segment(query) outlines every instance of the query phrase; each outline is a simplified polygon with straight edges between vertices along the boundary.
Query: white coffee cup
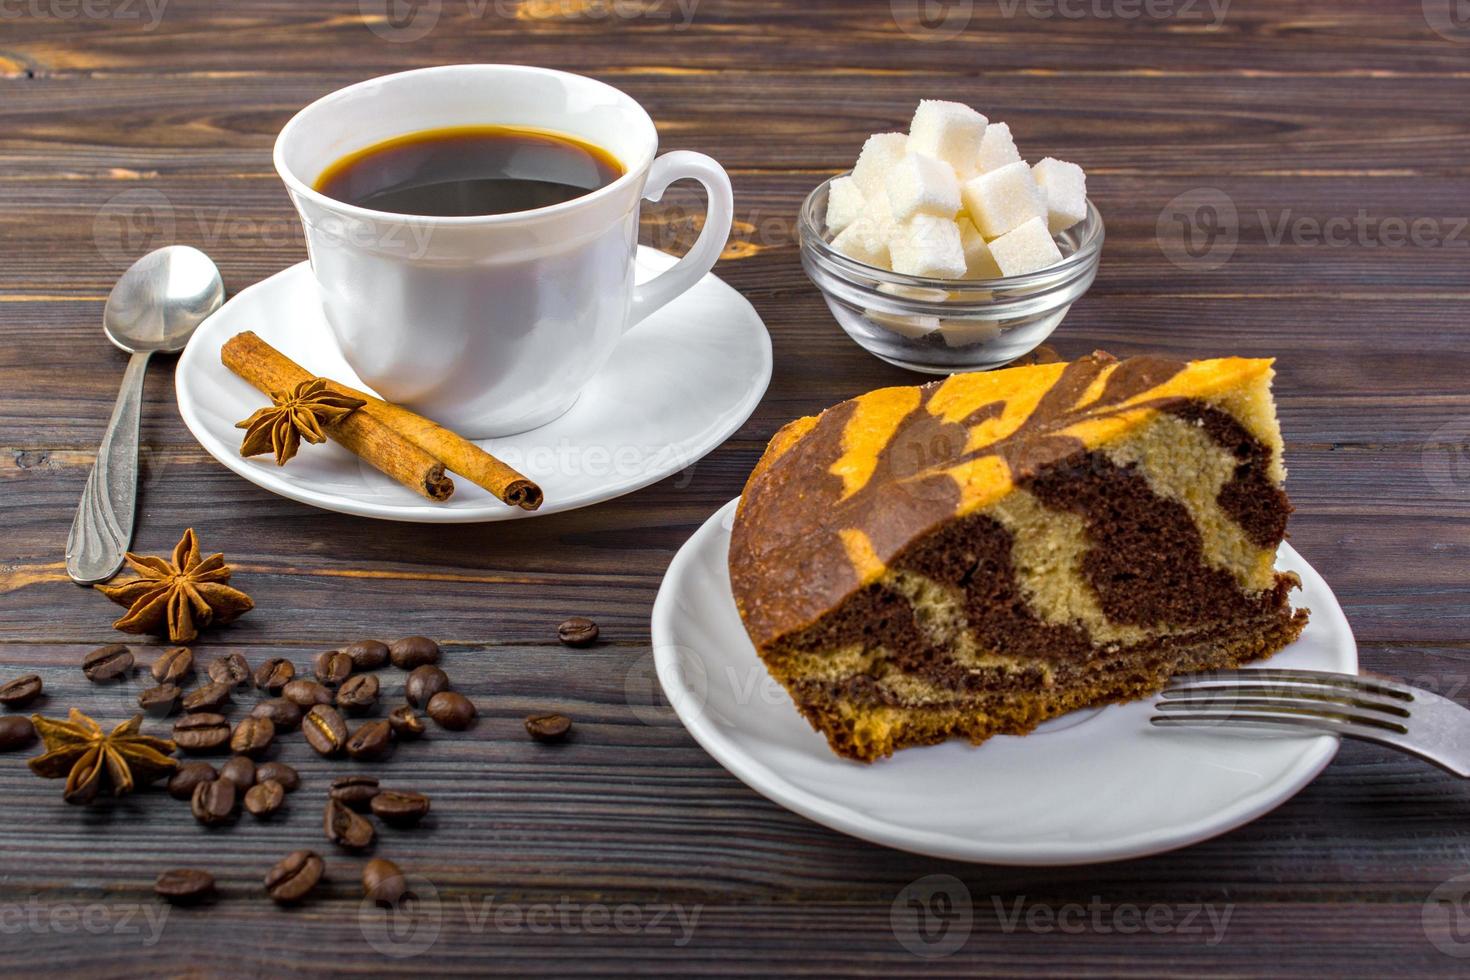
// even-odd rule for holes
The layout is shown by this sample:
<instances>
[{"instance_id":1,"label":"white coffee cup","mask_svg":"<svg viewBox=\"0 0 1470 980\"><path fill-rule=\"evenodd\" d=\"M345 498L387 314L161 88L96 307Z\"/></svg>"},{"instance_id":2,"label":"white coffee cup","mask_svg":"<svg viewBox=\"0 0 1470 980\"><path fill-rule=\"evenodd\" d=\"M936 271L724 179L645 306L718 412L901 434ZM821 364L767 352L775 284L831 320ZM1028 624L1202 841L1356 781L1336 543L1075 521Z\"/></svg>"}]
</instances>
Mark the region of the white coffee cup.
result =
<instances>
[{"instance_id":1,"label":"white coffee cup","mask_svg":"<svg viewBox=\"0 0 1470 980\"><path fill-rule=\"evenodd\" d=\"M300 213L327 320L350 366L379 394L474 438L513 434L545 424L568 411L627 330L693 286L713 267L729 237L734 199L728 176L717 162L702 154L679 150L655 159L659 139L650 115L630 96L597 80L558 71L510 65L457 65L416 70L369 80L332 93L301 110L283 129L275 145L274 163ZM626 172L611 184L565 203L523 212L479 217L415 217L369 210L329 198L313 188L325 170L355 152L399 136L436 129L480 125L520 126L567 134L609 151ZM635 286L633 276L641 200L658 200L669 185L687 177L703 183L708 196L706 221L698 240L682 260L652 281Z\"/></svg>"}]
</instances>

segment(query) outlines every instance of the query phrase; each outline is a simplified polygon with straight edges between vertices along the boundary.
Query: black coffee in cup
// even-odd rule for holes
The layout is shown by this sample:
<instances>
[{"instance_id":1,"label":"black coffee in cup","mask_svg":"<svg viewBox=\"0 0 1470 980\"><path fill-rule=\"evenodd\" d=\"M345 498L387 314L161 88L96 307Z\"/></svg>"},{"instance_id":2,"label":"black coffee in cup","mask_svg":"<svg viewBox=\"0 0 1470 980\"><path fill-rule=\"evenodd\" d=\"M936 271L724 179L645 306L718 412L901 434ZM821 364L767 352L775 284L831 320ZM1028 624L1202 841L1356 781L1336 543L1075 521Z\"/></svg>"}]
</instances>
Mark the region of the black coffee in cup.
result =
<instances>
[{"instance_id":1,"label":"black coffee in cup","mask_svg":"<svg viewBox=\"0 0 1470 980\"><path fill-rule=\"evenodd\" d=\"M626 173L621 163L606 150L567 135L547 131L497 126L429 130L406 135L368 147L334 163L317 179L314 189L338 201L372 210L406 215L440 217L484 216L526 211L570 201L610 184Z\"/></svg>"}]
</instances>

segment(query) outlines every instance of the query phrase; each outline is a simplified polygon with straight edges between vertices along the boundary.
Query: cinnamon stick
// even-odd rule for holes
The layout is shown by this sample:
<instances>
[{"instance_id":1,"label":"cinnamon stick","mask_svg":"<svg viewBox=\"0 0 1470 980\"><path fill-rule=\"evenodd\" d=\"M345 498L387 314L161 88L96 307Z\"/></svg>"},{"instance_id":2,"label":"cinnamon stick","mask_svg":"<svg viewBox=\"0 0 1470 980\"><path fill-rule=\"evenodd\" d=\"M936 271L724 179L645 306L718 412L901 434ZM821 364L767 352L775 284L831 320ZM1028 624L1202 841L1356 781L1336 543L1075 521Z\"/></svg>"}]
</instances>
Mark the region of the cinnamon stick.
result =
<instances>
[{"instance_id":1,"label":"cinnamon stick","mask_svg":"<svg viewBox=\"0 0 1470 980\"><path fill-rule=\"evenodd\" d=\"M360 408L335 421L322 424L324 432L378 470L435 502L447 500L454 492L453 482L446 476L444 464L401 434L392 426ZM292 390L299 382L311 380L312 375L251 333L240 335L226 344L220 356L226 367L266 394ZM253 339L254 343L235 344L246 337ZM271 356L262 356L266 350Z\"/></svg>"},{"instance_id":2,"label":"cinnamon stick","mask_svg":"<svg viewBox=\"0 0 1470 980\"><path fill-rule=\"evenodd\" d=\"M539 486L503 462L452 431L405 408L329 379L323 379L332 390L363 400L366 404L342 421L365 417L388 429L422 453L442 463L442 467L459 474L509 504L533 511L542 505L543 495ZM225 344L221 353L223 364L262 391L282 390L313 376L251 331L237 335Z\"/></svg>"}]
</instances>

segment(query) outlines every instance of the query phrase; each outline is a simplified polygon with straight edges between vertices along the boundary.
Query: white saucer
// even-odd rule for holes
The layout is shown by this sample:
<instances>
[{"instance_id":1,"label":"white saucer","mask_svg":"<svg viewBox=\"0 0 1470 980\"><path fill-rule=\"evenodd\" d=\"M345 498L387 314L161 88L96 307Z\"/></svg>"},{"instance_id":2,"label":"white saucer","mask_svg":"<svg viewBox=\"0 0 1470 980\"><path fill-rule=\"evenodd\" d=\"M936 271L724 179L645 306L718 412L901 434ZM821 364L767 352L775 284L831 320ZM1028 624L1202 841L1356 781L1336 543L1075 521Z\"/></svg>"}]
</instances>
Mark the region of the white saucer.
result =
<instances>
[{"instance_id":1,"label":"white saucer","mask_svg":"<svg viewBox=\"0 0 1470 980\"><path fill-rule=\"evenodd\" d=\"M1297 793L1331 761L1339 744L1334 736L1266 736L1152 728L1149 701L1078 712L1049 722L1027 737L996 737L977 747L960 742L904 750L871 766L835 757L761 665L734 606L726 565L734 500L701 527L674 558L655 603L652 624L656 670L665 694L692 735L716 760L755 791L813 821L872 842L942 858L1012 865L1062 865L1114 860L1162 852L1221 834L1257 818ZM1349 626L1327 583L1288 545L1282 544L1277 566L1298 572L1305 584L1298 603L1312 609L1311 623L1297 642L1268 661L1270 666L1357 673L1357 651Z\"/></svg>"},{"instance_id":2,"label":"white saucer","mask_svg":"<svg viewBox=\"0 0 1470 980\"><path fill-rule=\"evenodd\" d=\"M448 502L432 503L388 478L336 444L307 445L283 468L270 457L240 458L241 431L234 426L266 402L262 394L221 365L222 344L239 332L252 330L313 373L366 389L343 358L325 320L308 264L301 263L239 293L198 330L179 360L176 375L177 398L184 421L207 452L245 479L284 497L332 511L368 517L426 523L460 523L508 520L549 514L603 502L657 482L689 466L720 445L748 419L763 396L773 371L770 338L757 312L738 292L711 275L627 334L604 369L566 415L532 432L478 443L540 484L546 500L536 513L509 506L460 477ZM651 248L639 247L638 279L650 278L677 260Z\"/></svg>"}]
</instances>

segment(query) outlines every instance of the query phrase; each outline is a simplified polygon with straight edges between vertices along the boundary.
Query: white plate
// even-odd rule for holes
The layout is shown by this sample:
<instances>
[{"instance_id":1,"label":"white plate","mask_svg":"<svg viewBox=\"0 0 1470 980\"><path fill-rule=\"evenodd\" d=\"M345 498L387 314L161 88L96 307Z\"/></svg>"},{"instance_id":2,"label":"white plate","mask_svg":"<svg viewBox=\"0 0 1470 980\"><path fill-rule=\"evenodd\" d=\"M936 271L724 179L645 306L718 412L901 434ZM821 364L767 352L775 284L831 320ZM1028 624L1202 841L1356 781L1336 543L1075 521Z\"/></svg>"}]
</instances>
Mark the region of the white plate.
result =
<instances>
[{"instance_id":1,"label":"white plate","mask_svg":"<svg viewBox=\"0 0 1470 980\"><path fill-rule=\"evenodd\" d=\"M226 340L250 329L311 372L366 390L343 358L326 323L309 266L303 262L239 293L199 329L177 363L176 394L183 420L207 452L246 480L285 497L324 509L367 517L426 523L462 523L507 520L550 514L603 502L657 482L689 466L720 445L750 417L767 388L772 368L771 341L757 312L736 291L712 275L625 335L608 364L564 417L521 435L482 441L478 444L538 482L545 494L545 505L536 513L509 506L460 477L448 502L432 503L386 477L337 444L307 445L283 468L268 455L244 460L238 454L242 432L234 426L264 404L263 395L223 366L219 354ZM677 260L651 248L639 247L638 279L651 278Z\"/></svg>"},{"instance_id":2,"label":"white plate","mask_svg":"<svg viewBox=\"0 0 1470 980\"><path fill-rule=\"evenodd\" d=\"M690 733L717 761L758 793L818 823L872 842L944 858L1012 865L1059 865L1114 860L1162 852L1222 834L1264 814L1298 792L1331 761L1339 744L1333 735L1281 736L1153 729L1149 700L1077 712L1047 723L1027 737L998 736L977 747L960 741L904 750L871 766L839 758L797 712L784 690L767 674L745 632L734 604L726 566L730 529L737 501L732 501L701 527L674 558L655 603L652 622L656 668L663 690ZM1348 624L1328 585L1289 545L1282 544L1277 566L1298 572L1305 584L1299 602L1312 610L1310 624L1297 642L1268 661L1270 666L1357 673L1357 650Z\"/></svg>"}]
</instances>

